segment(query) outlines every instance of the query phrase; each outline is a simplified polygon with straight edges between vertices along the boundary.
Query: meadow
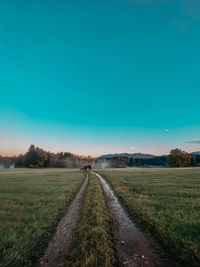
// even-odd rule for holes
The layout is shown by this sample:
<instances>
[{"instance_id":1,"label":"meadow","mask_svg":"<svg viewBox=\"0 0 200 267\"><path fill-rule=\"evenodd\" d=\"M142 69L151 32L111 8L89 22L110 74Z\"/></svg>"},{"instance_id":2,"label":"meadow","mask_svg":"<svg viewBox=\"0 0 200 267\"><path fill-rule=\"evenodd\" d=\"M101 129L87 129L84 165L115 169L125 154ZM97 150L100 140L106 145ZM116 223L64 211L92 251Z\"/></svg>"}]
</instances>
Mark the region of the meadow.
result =
<instances>
[{"instance_id":1,"label":"meadow","mask_svg":"<svg viewBox=\"0 0 200 267\"><path fill-rule=\"evenodd\" d=\"M31 266L43 253L55 230L57 224L66 212L68 206L73 199L80 187L83 181L84 175L81 171L74 169L16 169L10 170L2 169L0 172L0 266L18 267L25 266Z\"/></svg>"},{"instance_id":2,"label":"meadow","mask_svg":"<svg viewBox=\"0 0 200 267\"><path fill-rule=\"evenodd\" d=\"M110 184L116 193L120 201L129 215L139 228L147 234L153 235L156 240L168 251L170 255L176 259L177 265L186 266L200 266L200 168L182 168L178 169L160 168L148 168L144 169L136 168L128 168L126 169L99 169L97 172L103 176Z\"/></svg>"},{"instance_id":3,"label":"meadow","mask_svg":"<svg viewBox=\"0 0 200 267\"><path fill-rule=\"evenodd\" d=\"M146 236L153 236L167 254L174 259L178 266L200 266L200 168L125 168L121 169L101 169L95 170L105 178L114 190L118 198L132 220L142 232L145 232ZM0 170L0 266L8 267L31 266L42 256L53 234L60 219L66 214L67 208L76 195L86 174L77 169L57 169L26 169ZM66 254L65 266L118 266L120 263L117 255L112 233L112 222L103 191L98 179L94 174L90 173L89 183L84 196L79 220L75 228L71 244Z\"/></svg>"}]
</instances>

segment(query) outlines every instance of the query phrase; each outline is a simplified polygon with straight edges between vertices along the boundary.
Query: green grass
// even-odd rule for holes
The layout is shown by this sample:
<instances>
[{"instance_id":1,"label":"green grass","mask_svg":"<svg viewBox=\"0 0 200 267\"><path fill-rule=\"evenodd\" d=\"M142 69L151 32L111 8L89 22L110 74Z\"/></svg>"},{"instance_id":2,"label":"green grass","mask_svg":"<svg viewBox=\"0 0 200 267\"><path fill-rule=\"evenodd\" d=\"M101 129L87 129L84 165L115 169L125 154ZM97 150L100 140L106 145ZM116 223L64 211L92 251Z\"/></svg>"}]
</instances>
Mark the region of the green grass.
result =
<instances>
[{"instance_id":1,"label":"green grass","mask_svg":"<svg viewBox=\"0 0 200 267\"><path fill-rule=\"evenodd\" d=\"M181 262L182 266L200 266L200 168L192 168L170 169L111 169L97 170L101 175L106 178L113 188L132 219L138 224L140 228L153 234L156 238L177 260Z\"/></svg>"},{"instance_id":2,"label":"green grass","mask_svg":"<svg viewBox=\"0 0 200 267\"><path fill-rule=\"evenodd\" d=\"M118 266L118 258L116 254L115 248L111 232L111 220L104 196L100 185L98 180L94 174L90 174L90 179L86 194L84 198L83 203L82 209L79 221L75 230L71 246L67 254L65 267L86 267L107 267Z\"/></svg>"},{"instance_id":3,"label":"green grass","mask_svg":"<svg viewBox=\"0 0 200 267\"><path fill-rule=\"evenodd\" d=\"M66 212L67 207L80 187L84 176L80 171L71 169L15 169L11 170L0 170L0 266L19 267L31 266L35 260L39 258L43 253L54 231L59 220Z\"/></svg>"}]
</instances>

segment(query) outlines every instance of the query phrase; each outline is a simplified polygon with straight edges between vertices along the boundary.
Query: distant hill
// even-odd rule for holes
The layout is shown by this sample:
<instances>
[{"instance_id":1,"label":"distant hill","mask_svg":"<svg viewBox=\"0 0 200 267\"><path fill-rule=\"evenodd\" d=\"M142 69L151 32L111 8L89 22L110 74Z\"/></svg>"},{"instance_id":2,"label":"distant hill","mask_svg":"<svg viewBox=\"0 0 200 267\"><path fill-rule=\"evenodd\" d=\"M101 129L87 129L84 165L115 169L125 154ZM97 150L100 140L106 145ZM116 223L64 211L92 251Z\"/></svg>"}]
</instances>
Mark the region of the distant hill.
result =
<instances>
[{"instance_id":1,"label":"distant hill","mask_svg":"<svg viewBox=\"0 0 200 267\"><path fill-rule=\"evenodd\" d=\"M200 155L200 151L195 151L197 152L193 152L190 154Z\"/></svg>"},{"instance_id":2,"label":"distant hill","mask_svg":"<svg viewBox=\"0 0 200 267\"><path fill-rule=\"evenodd\" d=\"M153 158L156 156L150 154L136 153L116 153L114 154L108 154L100 156L99 158L104 159L116 157L116 156L127 157L131 158L131 157L144 159Z\"/></svg>"},{"instance_id":3,"label":"distant hill","mask_svg":"<svg viewBox=\"0 0 200 267\"><path fill-rule=\"evenodd\" d=\"M151 154L135 153L117 153L113 154L106 154L99 157L99 158L103 159L107 159L112 158L118 156L131 158L132 157L140 159L148 159L156 157L156 156ZM195 151L197 152L191 152L191 154L200 155L200 151ZM166 157L170 154L165 154L161 156Z\"/></svg>"}]
</instances>

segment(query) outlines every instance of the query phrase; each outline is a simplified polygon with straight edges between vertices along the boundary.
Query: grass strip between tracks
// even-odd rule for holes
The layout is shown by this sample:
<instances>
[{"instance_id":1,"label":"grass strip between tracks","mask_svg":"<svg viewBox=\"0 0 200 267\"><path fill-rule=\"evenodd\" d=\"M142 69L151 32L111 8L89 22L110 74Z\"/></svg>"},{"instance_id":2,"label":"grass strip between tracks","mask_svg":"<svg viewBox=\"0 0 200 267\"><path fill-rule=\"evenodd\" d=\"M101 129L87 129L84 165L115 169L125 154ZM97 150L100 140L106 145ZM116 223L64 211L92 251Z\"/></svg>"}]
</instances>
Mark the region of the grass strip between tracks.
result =
<instances>
[{"instance_id":1,"label":"grass strip between tracks","mask_svg":"<svg viewBox=\"0 0 200 267\"><path fill-rule=\"evenodd\" d=\"M83 202L82 210L80 216L79 221L75 230L71 246L67 254L65 266L93 266L91 267L99 266L119 266L118 259L116 252L112 234L111 225L111 218L107 207L105 198L100 184L98 178L94 174L90 173L90 178L88 186Z\"/></svg>"}]
</instances>

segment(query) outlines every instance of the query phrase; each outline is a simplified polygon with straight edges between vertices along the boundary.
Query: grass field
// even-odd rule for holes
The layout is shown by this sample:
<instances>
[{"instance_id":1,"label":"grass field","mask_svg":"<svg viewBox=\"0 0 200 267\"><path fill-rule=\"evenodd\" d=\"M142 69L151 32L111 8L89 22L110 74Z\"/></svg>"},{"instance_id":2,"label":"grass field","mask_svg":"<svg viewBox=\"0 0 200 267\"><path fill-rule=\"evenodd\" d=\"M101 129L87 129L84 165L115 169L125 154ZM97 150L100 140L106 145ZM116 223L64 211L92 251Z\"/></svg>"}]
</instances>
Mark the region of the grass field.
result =
<instances>
[{"instance_id":1,"label":"grass field","mask_svg":"<svg viewBox=\"0 0 200 267\"><path fill-rule=\"evenodd\" d=\"M75 231L73 239L72 244L68 252L66 259L66 263L65 267L78 267L82 266L99 267L107 267L118 266L118 258L116 254L115 248L111 231L111 220L104 196L98 178L94 174L90 173L90 178L88 187L84 199L79 221Z\"/></svg>"},{"instance_id":2,"label":"grass field","mask_svg":"<svg viewBox=\"0 0 200 267\"><path fill-rule=\"evenodd\" d=\"M0 172L0 266L18 267L31 266L34 261L42 255L60 218L66 213L66 209L80 187L83 180L84 176L79 170L67 169L18 169L8 170L2 169Z\"/></svg>"},{"instance_id":3,"label":"grass field","mask_svg":"<svg viewBox=\"0 0 200 267\"><path fill-rule=\"evenodd\" d=\"M160 242L175 258L181 262L182 266L200 266L200 168L164 169L102 169L97 171L111 184L120 200L126 209L130 216L142 230L146 229L147 232L151 232Z\"/></svg>"}]
</instances>

